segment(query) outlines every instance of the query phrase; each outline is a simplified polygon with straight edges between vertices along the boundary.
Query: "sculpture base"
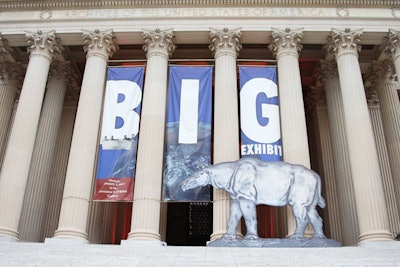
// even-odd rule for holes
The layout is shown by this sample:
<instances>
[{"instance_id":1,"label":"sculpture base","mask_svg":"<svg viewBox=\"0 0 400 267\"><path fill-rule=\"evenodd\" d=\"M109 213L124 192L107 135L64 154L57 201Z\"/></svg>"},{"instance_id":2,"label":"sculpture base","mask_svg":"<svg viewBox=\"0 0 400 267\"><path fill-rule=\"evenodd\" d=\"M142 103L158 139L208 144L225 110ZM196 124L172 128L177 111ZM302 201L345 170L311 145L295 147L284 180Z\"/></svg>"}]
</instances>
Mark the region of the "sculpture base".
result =
<instances>
[{"instance_id":1,"label":"sculpture base","mask_svg":"<svg viewBox=\"0 0 400 267\"><path fill-rule=\"evenodd\" d=\"M340 243L334 240L325 238L260 238L256 240L234 239L221 238L216 240L208 242L206 246L213 247L340 247L341 245Z\"/></svg>"}]
</instances>

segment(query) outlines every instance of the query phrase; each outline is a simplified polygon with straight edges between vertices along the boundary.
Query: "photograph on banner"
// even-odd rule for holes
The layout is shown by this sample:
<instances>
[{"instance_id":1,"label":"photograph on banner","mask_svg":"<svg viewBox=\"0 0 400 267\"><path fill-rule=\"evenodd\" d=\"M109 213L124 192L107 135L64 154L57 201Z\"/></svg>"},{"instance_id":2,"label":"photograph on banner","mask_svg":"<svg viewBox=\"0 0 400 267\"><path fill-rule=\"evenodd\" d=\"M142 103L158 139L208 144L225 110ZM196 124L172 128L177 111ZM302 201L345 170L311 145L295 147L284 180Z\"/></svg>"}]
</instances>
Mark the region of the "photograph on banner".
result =
<instances>
[{"instance_id":1,"label":"photograph on banner","mask_svg":"<svg viewBox=\"0 0 400 267\"><path fill-rule=\"evenodd\" d=\"M163 201L210 201L210 186L186 191L182 191L181 187L182 181L194 172L203 168L211 164L211 134L212 112L212 67L204 66L171 66L169 79L166 130L166 142L163 187Z\"/></svg>"},{"instance_id":2,"label":"photograph on banner","mask_svg":"<svg viewBox=\"0 0 400 267\"><path fill-rule=\"evenodd\" d=\"M280 120L276 66L257 67L249 66L239 66L240 90L240 113L241 135L241 157L256 157L264 161L278 161L282 160L282 150L281 141Z\"/></svg>"},{"instance_id":3,"label":"photograph on banner","mask_svg":"<svg viewBox=\"0 0 400 267\"><path fill-rule=\"evenodd\" d=\"M134 178L136 163L137 145L141 105L144 67L116 67L108 69L108 73L105 92L100 143L98 155L98 161L96 177L96 185L93 200L110 201L133 201Z\"/></svg>"}]
</instances>

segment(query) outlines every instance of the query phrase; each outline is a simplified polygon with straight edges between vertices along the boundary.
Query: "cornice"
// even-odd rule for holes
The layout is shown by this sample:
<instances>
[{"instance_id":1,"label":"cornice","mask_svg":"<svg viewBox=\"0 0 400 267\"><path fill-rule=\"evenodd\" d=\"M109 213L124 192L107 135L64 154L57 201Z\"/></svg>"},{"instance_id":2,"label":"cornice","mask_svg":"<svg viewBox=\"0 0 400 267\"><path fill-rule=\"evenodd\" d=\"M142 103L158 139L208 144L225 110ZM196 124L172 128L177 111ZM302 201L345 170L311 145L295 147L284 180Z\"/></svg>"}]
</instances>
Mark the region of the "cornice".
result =
<instances>
[{"instance_id":1,"label":"cornice","mask_svg":"<svg viewBox=\"0 0 400 267\"><path fill-rule=\"evenodd\" d=\"M263 6L286 7L342 7L365 8L400 8L400 0L241 0L239 5L237 0L71 0L67 1L59 0L19 0L15 1L4 0L0 0L0 10L4 11L9 10L35 10L58 9L110 8L131 8L168 7L233 7L237 6L256 7Z\"/></svg>"}]
</instances>

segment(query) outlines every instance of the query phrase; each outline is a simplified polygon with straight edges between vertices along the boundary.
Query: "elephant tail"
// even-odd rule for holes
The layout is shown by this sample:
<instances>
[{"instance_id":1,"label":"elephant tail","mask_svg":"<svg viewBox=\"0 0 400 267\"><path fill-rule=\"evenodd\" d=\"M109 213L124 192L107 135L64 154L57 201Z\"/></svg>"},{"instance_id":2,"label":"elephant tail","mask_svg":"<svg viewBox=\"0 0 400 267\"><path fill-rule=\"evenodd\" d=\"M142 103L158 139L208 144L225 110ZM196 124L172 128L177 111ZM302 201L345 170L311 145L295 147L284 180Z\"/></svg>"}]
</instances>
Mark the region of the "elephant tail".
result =
<instances>
[{"instance_id":1,"label":"elephant tail","mask_svg":"<svg viewBox=\"0 0 400 267\"><path fill-rule=\"evenodd\" d=\"M321 190L321 179L319 175L317 173L316 177L317 181L317 189L318 199L317 203L319 207L324 208L325 208L326 204L325 199L322 197L321 192L322 188Z\"/></svg>"}]
</instances>

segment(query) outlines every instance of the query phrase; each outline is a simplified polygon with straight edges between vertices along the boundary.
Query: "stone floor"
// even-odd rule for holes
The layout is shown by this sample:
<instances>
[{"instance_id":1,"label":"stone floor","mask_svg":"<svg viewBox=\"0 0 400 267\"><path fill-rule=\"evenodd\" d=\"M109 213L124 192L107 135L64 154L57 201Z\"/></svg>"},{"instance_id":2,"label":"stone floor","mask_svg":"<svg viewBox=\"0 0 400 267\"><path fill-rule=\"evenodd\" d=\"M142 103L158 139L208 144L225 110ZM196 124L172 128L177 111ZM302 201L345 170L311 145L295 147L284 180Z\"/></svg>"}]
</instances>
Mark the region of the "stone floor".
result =
<instances>
[{"instance_id":1,"label":"stone floor","mask_svg":"<svg viewBox=\"0 0 400 267\"><path fill-rule=\"evenodd\" d=\"M169 266L173 267L208 266L226 267L231 266L243 266L247 267L260 266L400 266L400 242L396 241L377 243L371 242L360 246L332 248L240 248L163 246L159 244L149 244L141 242L126 241L119 245L101 245L72 243L62 240L57 242L35 243L12 242L0 241L0 266L137 266L143 267L150 266Z\"/></svg>"}]
</instances>

